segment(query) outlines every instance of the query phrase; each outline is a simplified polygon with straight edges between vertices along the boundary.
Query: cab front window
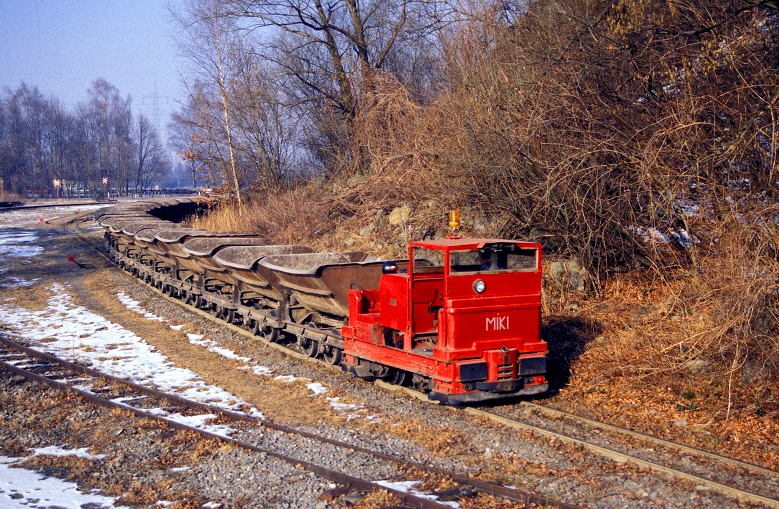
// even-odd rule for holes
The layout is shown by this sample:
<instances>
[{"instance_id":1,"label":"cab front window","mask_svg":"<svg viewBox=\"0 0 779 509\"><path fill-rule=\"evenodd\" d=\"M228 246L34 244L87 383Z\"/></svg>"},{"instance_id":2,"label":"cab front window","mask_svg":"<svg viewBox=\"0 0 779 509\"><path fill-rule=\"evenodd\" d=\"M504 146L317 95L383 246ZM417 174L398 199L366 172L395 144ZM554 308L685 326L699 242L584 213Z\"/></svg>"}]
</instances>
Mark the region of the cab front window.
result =
<instances>
[{"instance_id":1,"label":"cab front window","mask_svg":"<svg viewBox=\"0 0 779 509\"><path fill-rule=\"evenodd\" d=\"M538 256L537 249L531 248L521 248L515 245L490 245L479 248L452 251L450 255L450 265L452 273L496 272L530 272L538 270Z\"/></svg>"}]
</instances>

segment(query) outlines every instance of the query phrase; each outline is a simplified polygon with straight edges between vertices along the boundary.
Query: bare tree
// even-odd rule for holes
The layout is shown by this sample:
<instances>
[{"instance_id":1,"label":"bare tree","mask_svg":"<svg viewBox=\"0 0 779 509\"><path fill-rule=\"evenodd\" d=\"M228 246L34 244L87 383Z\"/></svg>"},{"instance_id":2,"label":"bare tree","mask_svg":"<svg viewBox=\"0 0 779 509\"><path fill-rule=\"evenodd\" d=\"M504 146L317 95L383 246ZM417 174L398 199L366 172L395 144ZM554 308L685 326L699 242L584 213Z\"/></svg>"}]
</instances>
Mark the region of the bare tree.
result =
<instances>
[{"instance_id":1,"label":"bare tree","mask_svg":"<svg viewBox=\"0 0 779 509\"><path fill-rule=\"evenodd\" d=\"M88 91L89 99L87 103L79 105L79 119L87 147L89 151L84 162L88 172L85 176L84 183L87 189L94 194L102 193L106 188L102 181L106 178L109 186L121 189L128 189L133 166L131 130L132 126L131 101L128 96L125 100L121 97L117 88L103 79L97 79Z\"/></svg>"},{"instance_id":2,"label":"bare tree","mask_svg":"<svg viewBox=\"0 0 779 509\"><path fill-rule=\"evenodd\" d=\"M237 43L232 36L234 28L232 20L221 15L221 0L190 0L184 4L183 12L174 12L174 15L186 34L186 38L180 40L179 46L195 67L198 73L207 77L208 81L217 88L221 101L222 126L228 155L226 180L231 182L232 189L240 209L242 205L240 179L236 163L231 114L231 83L233 79L230 59L238 52Z\"/></svg>"},{"instance_id":3,"label":"bare tree","mask_svg":"<svg viewBox=\"0 0 779 509\"><path fill-rule=\"evenodd\" d=\"M248 32L262 31L262 38L255 41L263 56L276 63L298 86L286 86L296 102L310 104L308 112L313 118L320 117L322 107L335 109L345 126L346 136L351 137L354 132L354 121L361 107L369 109L376 103L377 75L390 62L389 70L406 79L414 75L414 66L418 61L396 57L406 49L419 46L422 41L428 42L428 55L437 52L431 36L453 20L454 10L444 2L417 0L338 0L330 2L299 0L258 1L254 0L225 0L225 15L241 20L238 27ZM357 146L357 167L364 166L361 151ZM422 52L405 52L404 57L420 56ZM268 34L267 29L275 29L277 35ZM331 119L326 113L324 118Z\"/></svg>"},{"instance_id":4,"label":"bare tree","mask_svg":"<svg viewBox=\"0 0 779 509\"><path fill-rule=\"evenodd\" d=\"M135 144L137 166L134 181L136 194L141 190L150 188L152 183L160 180L170 172L170 162L161 142L157 131L146 116L139 114L136 129L136 146Z\"/></svg>"}]
</instances>

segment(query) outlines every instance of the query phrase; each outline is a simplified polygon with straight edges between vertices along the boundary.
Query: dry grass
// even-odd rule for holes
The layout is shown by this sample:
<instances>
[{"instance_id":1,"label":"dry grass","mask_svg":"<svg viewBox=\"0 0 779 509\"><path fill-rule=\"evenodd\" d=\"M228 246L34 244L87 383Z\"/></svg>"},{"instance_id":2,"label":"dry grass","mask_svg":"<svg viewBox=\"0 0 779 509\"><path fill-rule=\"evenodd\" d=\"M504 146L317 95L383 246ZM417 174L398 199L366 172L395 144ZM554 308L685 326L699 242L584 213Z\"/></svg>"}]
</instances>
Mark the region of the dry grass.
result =
<instances>
[{"instance_id":1,"label":"dry grass","mask_svg":"<svg viewBox=\"0 0 779 509\"><path fill-rule=\"evenodd\" d=\"M42 311L48 304L48 300L52 295L50 285L46 284L35 284L28 286L20 286L4 288L0 291L0 300L17 307L20 307L35 311Z\"/></svg>"}]
</instances>

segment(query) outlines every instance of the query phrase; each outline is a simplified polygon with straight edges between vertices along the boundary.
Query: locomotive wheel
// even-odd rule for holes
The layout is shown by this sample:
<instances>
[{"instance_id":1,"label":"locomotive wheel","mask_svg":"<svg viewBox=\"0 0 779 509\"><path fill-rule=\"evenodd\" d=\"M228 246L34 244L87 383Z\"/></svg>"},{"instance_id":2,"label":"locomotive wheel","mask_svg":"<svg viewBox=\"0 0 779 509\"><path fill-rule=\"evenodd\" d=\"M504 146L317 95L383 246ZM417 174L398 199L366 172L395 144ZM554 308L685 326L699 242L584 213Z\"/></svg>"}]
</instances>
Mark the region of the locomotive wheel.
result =
<instances>
[{"instance_id":1,"label":"locomotive wheel","mask_svg":"<svg viewBox=\"0 0 779 509\"><path fill-rule=\"evenodd\" d=\"M319 347L319 342L317 341L306 338L304 338L301 345L304 353L310 357L316 357L318 353Z\"/></svg>"},{"instance_id":2,"label":"locomotive wheel","mask_svg":"<svg viewBox=\"0 0 779 509\"><path fill-rule=\"evenodd\" d=\"M336 347L329 345L325 345L323 355L324 360L329 364L334 365L340 365L342 358L342 350Z\"/></svg>"},{"instance_id":3,"label":"locomotive wheel","mask_svg":"<svg viewBox=\"0 0 779 509\"><path fill-rule=\"evenodd\" d=\"M421 375L414 374L412 378L412 386L417 390L426 393L431 390L431 383L430 379Z\"/></svg>"},{"instance_id":4,"label":"locomotive wheel","mask_svg":"<svg viewBox=\"0 0 779 509\"><path fill-rule=\"evenodd\" d=\"M388 374L383 378L385 381L394 385L398 385L402 386L407 382L408 372L404 370L395 368L389 368Z\"/></svg>"}]
</instances>

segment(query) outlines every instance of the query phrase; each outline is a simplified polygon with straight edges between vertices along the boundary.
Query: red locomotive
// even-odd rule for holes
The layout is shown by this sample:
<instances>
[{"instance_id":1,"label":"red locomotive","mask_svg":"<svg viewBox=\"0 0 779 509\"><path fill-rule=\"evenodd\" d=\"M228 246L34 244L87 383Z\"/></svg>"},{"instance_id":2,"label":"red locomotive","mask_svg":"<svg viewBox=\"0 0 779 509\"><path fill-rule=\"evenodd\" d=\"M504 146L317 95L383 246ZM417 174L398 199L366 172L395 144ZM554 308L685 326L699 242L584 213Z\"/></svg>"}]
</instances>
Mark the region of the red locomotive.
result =
<instances>
[{"instance_id":1,"label":"red locomotive","mask_svg":"<svg viewBox=\"0 0 779 509\"><path fill-rule=\"evenodd\" d=\"M408 269L387 264L377 289L354 289L349 291L349 325L342 328L346 369L360 376L386 377L386 370L396 370L395 381L404 381L402 372L413 373L411 383L420 390L429 391L430 398L450 403L476 402L516 395L530 395L544 392L549 388L545 378L547 345L540 337L541 248L538 244L505 240L462 238L410 243Z\"/></svg>"},{"instance_id":2,"label":"red locomotive","mask_svg":"<svg viewBox=\"0 0 779 509\"><path fill-rule=\"evenodd\" d=\"M162 221L149 214L166 215L164 205L146 209L108 210L94 215L107 230L106 241L110 252L120 265L167 293L231 322L243 324L274 342L293 336L303 352L341 366L361 378L386 380L396 384L411 385L433 399L452 404L469 403L546 392L546 344L540 337L541 283L541 245L513 240L463 238L453 234L445 239L410 243L408 260L385 261L365 253L314 253L302 246L267 245L260 237L203 231ZM454 215L449 222L456 231L460 219Z\"/></svg>"}]
</instances>

